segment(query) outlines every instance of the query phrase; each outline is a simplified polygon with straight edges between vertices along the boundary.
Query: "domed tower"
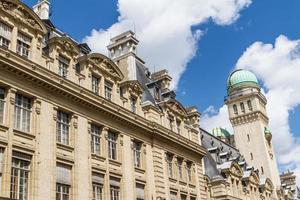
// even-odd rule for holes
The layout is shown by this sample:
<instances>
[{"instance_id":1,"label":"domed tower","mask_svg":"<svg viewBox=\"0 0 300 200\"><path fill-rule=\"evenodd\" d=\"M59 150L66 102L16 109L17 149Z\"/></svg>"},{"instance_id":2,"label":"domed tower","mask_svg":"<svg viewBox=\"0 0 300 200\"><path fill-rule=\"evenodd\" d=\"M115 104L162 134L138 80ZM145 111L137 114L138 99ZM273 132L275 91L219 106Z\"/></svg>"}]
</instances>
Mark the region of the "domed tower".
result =
<instances>
[{"instance_id":1,"label":"domed tower","mask_svg":"<svg viewBox=\"0 0 300 200\"><path fill-rule=\"evenodd\" d=\"M244 157L247 163L258 169L261 177L270 178L277 189L280 187L280 181L274 151L272 145L272 134L268 127L269 120L267 115L266 108L267 101L265 97L261 92L257 78L252 72L239 69L232 72L228 78L227 91L228 96L225 99L225 103L228 108L230 120L233 127L236 146Z\"/></svg>"},{"instance_id":2,"label":"domed tower","mask_svg":"<svg viewBox=\"0 0 300 200\"><path fill-rule=\"evenodd\" d=\"M231 134L225 129L218 127L214 128L212 130L212 135L213 135L221 140L226 143L230 144Z\"/></svg>"}]
</instances>

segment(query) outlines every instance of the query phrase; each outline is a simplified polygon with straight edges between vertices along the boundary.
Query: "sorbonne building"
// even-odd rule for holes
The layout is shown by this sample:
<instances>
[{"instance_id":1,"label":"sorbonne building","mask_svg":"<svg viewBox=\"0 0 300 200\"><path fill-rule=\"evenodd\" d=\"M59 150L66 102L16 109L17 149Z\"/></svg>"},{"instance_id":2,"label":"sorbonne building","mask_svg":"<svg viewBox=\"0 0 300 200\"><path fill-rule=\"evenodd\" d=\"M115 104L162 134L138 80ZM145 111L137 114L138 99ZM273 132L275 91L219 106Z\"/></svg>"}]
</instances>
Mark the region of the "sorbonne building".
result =
<instances>
[{"instance_id":1,"label":"sorbonne building","mask_svg":"<svg viewBox=\"0 0 300 200\"><path fill-rule=\"evenodd\" d=\"M228 106L236 138L223 129L217 128L210 133L199 127L200 115L195 107L184 107L176 98L175 92L170 89L171 78L166 70L151 73L143 60L135 53L139 42L132 31L128 31L112 38L108 47L109 57L99 53L92 53L87 44L80 43L58 29L49 18L50 3L46 0L41 0L31 9L19 0L0 0L0 199L23 200L134 200L173 200L230 199L295 199L295 177L291 172L283 174L280 182L275 161L262 162L255 158L266 159L253 150L257 141L266 145L260 149L271 153L263 156L275 156L272 147L267 145L272 133L267 129L260 129L245 133L249 126L239 128L240 119L245 120L242 110L235 113L235 105L240 105L239 98L235 99L235 93L243 81L234 79L236 82L228 84L229 97L225 102ZM248 136L256 143L250 149L245 148L238 138ZM256 103L266 103L261 95L254 95L252 109L256 110ZM267 117L264 111L259 119L266 121L261 127L267 128ZM259 93L258 82L250 87Z\"/></svg>"}]
</instances>

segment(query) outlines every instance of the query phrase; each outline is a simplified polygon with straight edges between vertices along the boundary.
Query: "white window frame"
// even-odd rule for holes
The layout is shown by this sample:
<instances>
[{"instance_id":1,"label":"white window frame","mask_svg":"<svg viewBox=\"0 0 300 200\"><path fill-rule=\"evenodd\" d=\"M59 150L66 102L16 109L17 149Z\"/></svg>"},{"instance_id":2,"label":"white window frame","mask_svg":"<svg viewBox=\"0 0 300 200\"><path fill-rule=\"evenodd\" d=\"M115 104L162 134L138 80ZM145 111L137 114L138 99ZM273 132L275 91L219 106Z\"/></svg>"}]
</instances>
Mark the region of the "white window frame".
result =
<instances>
[{"instance_id":1,"label":"white window frame","mask_svg":"<svg viewBox=\"0 0 300 200\"><path fill-rule=\"evenodd\" d=\"M93 154L100 155L101 153L101 128L98 126L94 124L91 124L91 150Z\"/></svg>"},{"instance_id":2,"label":"white window frame","mask_svg":"<svg viewBox=\"0 0 300 200\"><path fill-rule=\"evenodd\" d=\"M186 163L187 175L188 182L192 182L192 164L190 163Z\"/></svg>"},{"instance_id":3,"label":"white window frame","mask_svg":"<svg viewBox=\"0 0 300 200\"><path fill-rule=\"evenodd\" d=\"M103 184L93 182L92 184L93 190L93 196L92 200L103 200Z\"/></svg>"},{"instance_id":4,"label":"white window frame","mask_svg":"<svg viewBox=\"0 0 300 200\"><path fill-rule=\"evenodd\" d=\"M92 92L98 95L99 95L100 87L99 88L100 84L101 78L94 75L93 74L91 79L92 83Z\"/></svg>"},{"instance_id":5,"label":"white window frame","mask_svg":"<svg viewBox=\"0 0 300 200\"><path fill-rule=\"evenodd\" d=\"M116 186L110 185L110 199L113 200L120 200L120 187Z\"/></svg>"},{"instance_id":6,"label":"white window frame","mask_svg":"<svg viewBox=\"0 0 300 200\"><path fill-rule=\"evenodd\" d=\"M16 52L20 55L24 57L29 58L30 56L31 40L33 40L29 37L19 32L18 31L17 40L17 48Z\"/></svg>"},{"instance_id":7,"label":"white window frame","mask_svg":"<svg viewBox=\"0 0 300 200\"><path fill-rule=\"evenodd\" d=\"M56 183L56 200L69 200L70 196L70 188L72 188L68 185L63 184L59 183Z\"/></svg>"},{"instance_id":8,"label":"white window frame","mask_svg":"<svg viewBox=\"0 0 300 200\"><path fill-rule=\"evenodd\" d=\"M30 168L31 160L30 160L26 158L15 157L14 154L12 159L11 174L11 179L10 194L10 198L13 199L24 200L28 200L29 198L30 190L29 192L30 186Z\"/></svg>"},{"instance_id":9,"label":"white window frame","mask_svg":"<svg viewBox=\"0 0 300 200\"><path fill-rule=\"evenodd\" d=\"M113 85L114 84L110 82L105 80L104 91L105 89L105 98L110 101L112 100Z\"/></svg>"},{"instance_id":10,"label":"white window frame","mask_svg":"<svg viewBox=\"0 0 300 200\"><path fill-rule=\"evenodd\" d=\"M109 159L116 160L117 160L118 156L117 148L117 144L118 134L110 131L108 133L108 155Z\"/></svg>"},{"instance_id":11,"label":"white window frame","mask_svg":"<svg viewBox=\"0 0 300 200\"><path fill-rule=\"evenodd\" d=\"M32 99L23 95L17 93L15 97L14 116L14 128L21 131L26 132L30 132L31 124L31 115L32 103Z\"/></svg>"},{"instance_id":12,"label":"white window frame","mask_svg":"<svg viewBox=\"0 0 300 200\"><path fill-rule=\"evenodd\" d=\"M0 47L6 48L10 48L9 47L11 41L11 38L12 28L4 23L0 22Z\"/></svg>"},{"instance_id":13,"label":"white window frame","mask_svg":"<svg viewBox=\"0 0 300 200\"><path fill-rule=\"evenodd\" d=\"M70 61L65 58L61 56L59 56L58 61L58 72L59 76L64 77L62 78L67 78L68 73L68 69L70 62Z\"/></svg>"},{"instance_id":14,"label":"white window frame","mask_svg":"<svg viewBox=\"0 0 300 200\"><path fill-rule=\"evenodd\" d=\"M61 111L57 111L57 118L56 137L56 141L62 144L66 145L70 145L70 116L68 113Z\"/></svg>"}]
</instances>

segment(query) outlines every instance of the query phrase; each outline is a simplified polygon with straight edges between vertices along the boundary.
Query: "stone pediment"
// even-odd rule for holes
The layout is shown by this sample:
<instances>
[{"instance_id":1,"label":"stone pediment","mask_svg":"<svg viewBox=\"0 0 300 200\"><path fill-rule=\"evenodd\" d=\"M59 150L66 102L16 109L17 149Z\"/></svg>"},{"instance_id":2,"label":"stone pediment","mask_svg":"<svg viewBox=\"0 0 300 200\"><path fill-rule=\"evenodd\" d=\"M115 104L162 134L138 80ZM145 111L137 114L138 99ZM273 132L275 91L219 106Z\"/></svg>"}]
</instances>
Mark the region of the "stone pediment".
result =
<instances>
[{"instance_id":1,"label":"stone pediment","mask_svg":"<svg viewBox=\"0 0 300 200\"><path fill-rule=\"evenodd\" d=\"M130 91L139 95L141 95L142 94L144 90L142 86L138 81L134 80L132 81L125 81L121 83L120 84L121 88L123 86L128 87Z\"/></svg>"},{"instance_id":2,"label":"stone pediment","mask_svg":"<svg viewBox=\"0 0 300 200\"><path fill-rule=\"evenodd\" d=\"M181 103L174 99L172 99L166 102L166 106L171 110L183 116L187 116L187 113L185 109L182 105Z\"/></svg>"},{"instance_id":3,"label":"stone pediment","mask_svg":"<svg viewBox=\"0 0 300 200\"><path fill-rule=\"evenodd\" d=\"M255 184L259 184L259 178L257 174L252 170L252 171L249 177L250 182L251 182Z\"/></svg>"},{"instance_id":4,"label":"stone pediment","mask_svg":"<svg viewBox=\"0 0 300 200\"><path fill-rule=\"evenodd\" d=\"M92 53L87 56L88 60L90 61L96 66L103 71L112 76L118 79L119 79L119 81L123 79L124 77L122 73L116 64L109 58L102 54L98 53Z\"/></svg>"},{"instance_id":5,"label":"stone pediment","mask_svg":"<svg viewBox=\"0 0 300 200\"><path fill-rule=\"evenodd\" d=\"M265 187L266 189L271 191L272 189L273 191L273 183L272 182L268 177L265 182Z\"/></svg>"},{"instance_id":6,"label":"stone pediment","mask_svg":"<svg viewBox=\"0 0 300 200\"><path fill-rule=\"evenodd\" d=\"M47 30L42 20L28 7L25 4L18 0L0 0L0 8L1 12L4 12L11 16L15 19L19 21L21 21L28 26L33 28L45 34L47 33Z\"/></svg>"},{"instance_id":7,"label":"stone pediment","mask_svg":"<svg viewBox=\"0 0 300 200\"><path fill-rule=\"evenodd\" d=\"M49 43L57 43L62 51L69 53L71 56L75 56L79 54L80 52L79 48L78 48L77 44L75 44L73 40L72 41L69 37L63 36L65 37L55 37L50 39Z\"/></svg>"},{"instance_id":8,"label":"stone pediment","mask_svg":"<svg viewBox=\"0 0 300 200\"><path fill-rule=\"evenodd\" d=\"M244 176L243 175L243 172L241 168L238 164L239 163L233 162L232 163L230 168L230 172L234 175L240 177Z\"/></svg>"}]
</instances>

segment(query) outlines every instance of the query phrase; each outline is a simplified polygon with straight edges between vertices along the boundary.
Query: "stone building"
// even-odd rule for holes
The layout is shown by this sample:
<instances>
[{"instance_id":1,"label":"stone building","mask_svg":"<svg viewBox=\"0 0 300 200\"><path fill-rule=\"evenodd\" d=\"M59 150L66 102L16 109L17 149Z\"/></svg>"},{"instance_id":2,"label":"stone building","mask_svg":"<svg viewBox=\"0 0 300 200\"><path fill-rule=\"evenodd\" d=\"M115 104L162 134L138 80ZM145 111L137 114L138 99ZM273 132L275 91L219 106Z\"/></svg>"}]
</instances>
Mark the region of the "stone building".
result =
<instances>
[{"instance_id":1,"label":"stone building","mask_svg":"<svg viewBox=\"0 0 300 200\"><path fill-rule=\"evenodd\" d=\"M34 11L19 0L0 0L0 177L0 199L37 200L55 199L60 200L81 200L92 199L119 200L146 199L151 200L166 199L170 200L181 199L196 200L206 199L203 161L206 151L199 143L200 132L199 125L199 114L194 107L185 107L176 100L176 95L169 87L171 79L166 70L150 73L144 61L136 55L136 49L139 42L131 31L122 34L112 38L108 47L109 57L99 53L92 53L87 44L81 44L55 27L49 18L49 1L39 0L34 7Z\"/></svg>"}]
</instances>

